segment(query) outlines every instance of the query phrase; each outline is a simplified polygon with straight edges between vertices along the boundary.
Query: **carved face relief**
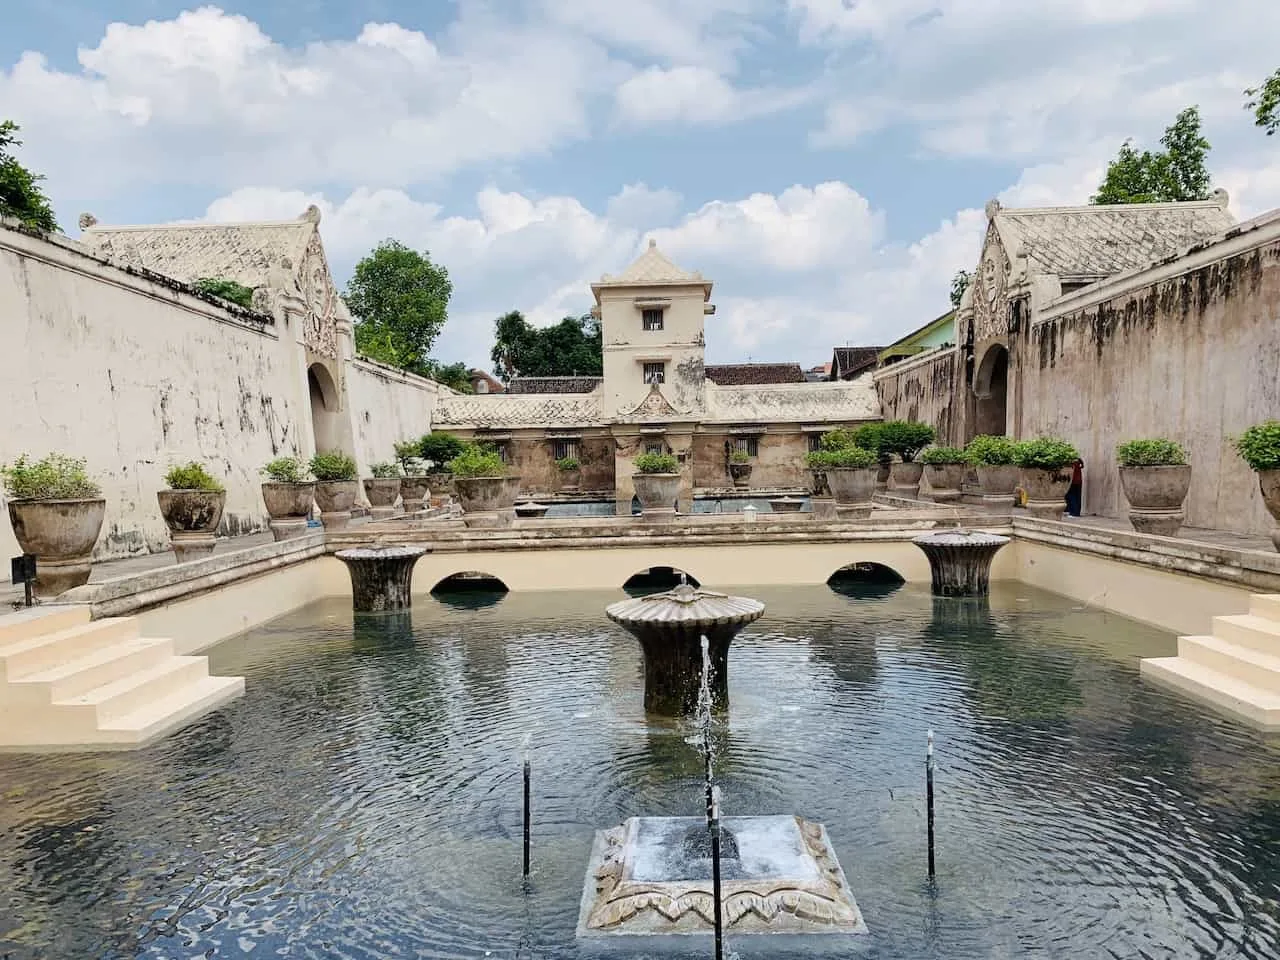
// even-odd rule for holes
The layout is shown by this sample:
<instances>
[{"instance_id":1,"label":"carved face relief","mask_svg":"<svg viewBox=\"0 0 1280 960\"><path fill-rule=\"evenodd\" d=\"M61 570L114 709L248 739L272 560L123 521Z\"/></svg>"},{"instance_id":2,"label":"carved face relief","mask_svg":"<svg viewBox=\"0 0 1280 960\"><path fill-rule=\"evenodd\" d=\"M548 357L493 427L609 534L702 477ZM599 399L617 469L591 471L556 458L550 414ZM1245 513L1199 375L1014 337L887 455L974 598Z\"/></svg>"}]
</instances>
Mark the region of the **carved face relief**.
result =
<instances>
[{"instance_id":1,"label":"carved face relief","mask_svg":"<svg viewBox=\"0 0 1280 960\"><path fill-rule=\"evenodd\" d=\"M993 306L998 291L999 277L999 271L994 252L988 248L982 264L982 282L983 292L989 305Z\"/></svg>"}]
</instances>

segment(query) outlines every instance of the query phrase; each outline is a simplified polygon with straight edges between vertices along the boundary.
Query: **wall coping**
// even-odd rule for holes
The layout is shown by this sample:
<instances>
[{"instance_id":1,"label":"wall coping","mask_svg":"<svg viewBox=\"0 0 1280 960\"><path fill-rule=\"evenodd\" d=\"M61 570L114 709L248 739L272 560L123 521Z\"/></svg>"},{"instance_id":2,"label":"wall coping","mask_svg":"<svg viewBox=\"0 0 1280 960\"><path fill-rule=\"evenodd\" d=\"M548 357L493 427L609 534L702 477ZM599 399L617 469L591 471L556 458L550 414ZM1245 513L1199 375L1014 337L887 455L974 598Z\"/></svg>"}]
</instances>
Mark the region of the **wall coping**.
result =
<instances>
[{"instance_id":1,"label":"wall coping","mask_svg":"<svg viewBox=\"0 0 1280 960\"><path fill-rule=\"evenodd\" d=\"M0 216L0 250L9 250L18 255L104 283L213 320L276 339L275 320L271 315L235 305L201 292L192 285L152 271L119 264L90 251L83 245L68 237L45 233L25 226L13 218Z\"/></svg>"},{"instance_id":2,"label":"wall coping","mask_svg":"<svg viewBox=\"0 0 1280 960\"><path fill-rule=\"evenodd\" d=\"M371 374L388 381L392 381L436 393L445 388L437 381L369 358L362 355L356 355L351 358L352 365L365 370Z\"/></svg>"},{"instance_id":3,"label":"wall coping","mask_svg":"<svg viewBox=\"0 0 1280 960\"><path fill-rule=\"evenodd\" d=\"M878 383L914 369L930 365L947 355L954 357L958 352L958 346L940 347L917 355L908 360L903 360L877 371L873 375L873 382Z\"/></svg>"}]
</instances>

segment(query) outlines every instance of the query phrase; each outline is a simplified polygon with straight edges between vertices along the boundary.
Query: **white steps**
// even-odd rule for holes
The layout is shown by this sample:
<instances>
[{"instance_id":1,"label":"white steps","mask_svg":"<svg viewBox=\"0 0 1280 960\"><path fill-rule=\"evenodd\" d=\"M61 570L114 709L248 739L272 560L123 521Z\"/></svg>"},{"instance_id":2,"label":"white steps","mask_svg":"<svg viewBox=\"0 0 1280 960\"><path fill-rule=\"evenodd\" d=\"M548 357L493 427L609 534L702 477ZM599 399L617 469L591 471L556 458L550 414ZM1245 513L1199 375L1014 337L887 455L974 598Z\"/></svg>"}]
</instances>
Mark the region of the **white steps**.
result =
<instances>
[{"instance_id":1,"label":"white steps","mask_svg":"<svg viewBox=\"0 0 1280 960\"><path fill-rule=\"evenodd\" d=\"M175 656L172 640L140 637L134 618L111 618L91 622L84 607L57 607L0 617L0 750L84 750L133 748L166 734L243 694L244 678L209 676L207 657Z\"/></svg>"},{"instance_id":2,"label":"white steps","mask_svg":"<svg viewBox=\"0 0 1280 960\"><path fill-rule=\"evenodd\" d=\"M1280 595L1255 595L1251 597L1250 614L1214 617L1212 636L1179 636L1177 657L1143 659L1139 665L1144 677L1179 690L1266 731L1280 731Z\"/></svg>"}]
</instances>

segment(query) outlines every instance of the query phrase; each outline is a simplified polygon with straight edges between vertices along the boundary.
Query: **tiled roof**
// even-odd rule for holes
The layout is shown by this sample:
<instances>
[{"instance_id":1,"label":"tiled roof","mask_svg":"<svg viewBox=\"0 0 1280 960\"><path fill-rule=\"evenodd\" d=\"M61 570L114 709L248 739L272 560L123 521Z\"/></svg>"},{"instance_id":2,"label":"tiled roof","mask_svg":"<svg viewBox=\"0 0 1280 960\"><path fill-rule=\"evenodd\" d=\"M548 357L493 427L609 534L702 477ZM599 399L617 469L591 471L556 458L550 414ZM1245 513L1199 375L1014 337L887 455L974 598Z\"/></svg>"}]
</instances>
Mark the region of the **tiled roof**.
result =
<instances>
[{"instance_id":1,"label":"tiled roof","mask_svg":"<svg viewBox=\"0 0 1280 960\"><path fill-rule=\"evenodd\" d=\"M799 384L781 384L747 387L723 387L709 386L706 393L706 422L799 422L818 423L831 421L838 422L875 419L881 416L878 398L870 376L854 381L814 382Z\"/></svg>"},{"instance_id":2,"label":"tiled roof","mask_svg":"<svg viewBox=\"0 0 1280 960\"><path fill-rule=\"evenodd\" d=\"M143 268L186 282L213 277L232 280L252 288L267 286L272 267L283 267L290 275L299 269L319 219L318 213L309 211L300 218L289 221L232 224L190 223L144 226L92 226L82 231L81 242L97 253L119 264Z\"/></svg>"},{"instance_id":3,"label":"tiled roof","mask_svg":"<svg viewBox=\"0 0 1280 960\"><path fill-rule=\"evenodd\" d=\"M882 346L868 346L850 347L834 347L833 359L829 372L841 379L848 379L872 367L876 364L879 353L886 348Z\"/></svg>"},{"instance_id":4,"label":"tiled roof","mask_svg":"<svg viewBox=\"0 0 1280 960\"><path fill-rule=\"evenodd\" d=\"M597 394L561 394L521 395L508 393L503 395L442 395L433 418L433 425L448 426L529 427L575 425L585 425L601 422L601 412Z\"/></svg>"},{"instance_id":5,"label":"tiled roof","mask_svg":"<svg viewBox=\"0 0 1280 960\"><path fill-rule=\"evenodd\" d=\"M604 275L597 285L634 286L654 284L705 283L700 273L683 270L666 257L656 246L656 241L650 239L648 246L644 253L619 276Z\"/></svg>"},{"instance_id":6,"label":"tiled roof","mask_svg":"<svg viewBox=\"0 0 1280 960\"><path fill-rule=\"evenodd\" d=\"M805 382L804 372L798 363L741 363L739 364L706 365L704 369L706 378L720 386L755 385Z\"/></svg>"},{"instance_id":7,"label":"tiled roof","mask_svg":"<svg viewBox=\"0 0 1280 960\"><path fill-rule=\"evenodd\" d=\"M1031 209L996 209L994 222L1007 251L1012 255L1024 254L1033 262L1035 271L1065 277L1101 278L1147 264L1230 228L1235 221L1227 209L1225 191L1210 200L1174 203L1104 205Z\"/></svg>"},{"instance_id":8,"label":"tiled roof","mask_svg":"<svg viewBox=\"0 0 1280 960\"><path fill-rule=\"evenodd\" d=\"M511 380L507 387L508 394L579 394L593 392L602 382L604 378L597 376L556 376L554 377L518 377Z\"/></svg>"}]
</instances>

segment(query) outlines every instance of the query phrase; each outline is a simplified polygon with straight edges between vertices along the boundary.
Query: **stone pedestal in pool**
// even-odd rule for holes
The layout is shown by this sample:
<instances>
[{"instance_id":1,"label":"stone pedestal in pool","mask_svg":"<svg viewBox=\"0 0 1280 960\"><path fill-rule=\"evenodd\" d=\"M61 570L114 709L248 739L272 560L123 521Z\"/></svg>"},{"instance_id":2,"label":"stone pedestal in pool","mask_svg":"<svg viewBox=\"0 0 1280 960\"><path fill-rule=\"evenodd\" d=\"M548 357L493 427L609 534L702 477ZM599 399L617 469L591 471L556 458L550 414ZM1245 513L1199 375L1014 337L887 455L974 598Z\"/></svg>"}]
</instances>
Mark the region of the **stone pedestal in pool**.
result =
<instances>
[{"instance_id":1,"label":"stone pedestal in pool","mask_svg":"<svg viewBox=\"0 0 1280 960\"><path fill-rule=\"evenodd\" d=\"M346 564L352 581L353 597L353 609L357 612L369 612L407 609L411 604L411 581L413 568L419 558L427 552L426 547L400 546L395 547L357 548L338 551L334 555Z\"/></svg>"},{"instance_id":2,"label":"stone pedestal in pool","mask_svg":"<svg viewBox=\"0 0 1280 960\"><path fill-rule=\"evenodd\" d=\"M688 716L696 712L702 669L701 637L708 637L711 666L710 684L714 710L723 711L728 709L727 654L733 637L764 613L764 604L750 598L729 596L681 584L671 591L618 602L605 609L607 616L625 628L639 640L643 651L645 674L644 707L647 712L670 716Z\"/></svg>"},{"instance_id":3,"label":"stone pedestal in pool","mask_svg":"<svg viewBox=\"0 0 1280 960\"><path fill-rule=\"evenodd\" d=\"M930 563L933 593L938 596L955 597L986 597L989 592L989 571L994 556L1010 539L1006 537L974 531L956 530L933 533L914 538L912 542L924 552Z\"/></svg>"},{"instance_id":4,"label":"stone pedestal in pool","mask_svg":"<svg viewBox=\"0 0 1280 960\"><path fill-rule=\"evenodd\" d=\"M823 826L794 816L727 817L721 824L725 833L721 856L722 904L726 938L753 933L798 936L867 933L867 929ZM693 817L643 817L629 819L621 826L597 832L582 897L577 935L583 939L624 940L630 936L711 934L714 914L710 860L705 850L688 840L707 834L705 820Z\"/></svg>"}]
</instances>

